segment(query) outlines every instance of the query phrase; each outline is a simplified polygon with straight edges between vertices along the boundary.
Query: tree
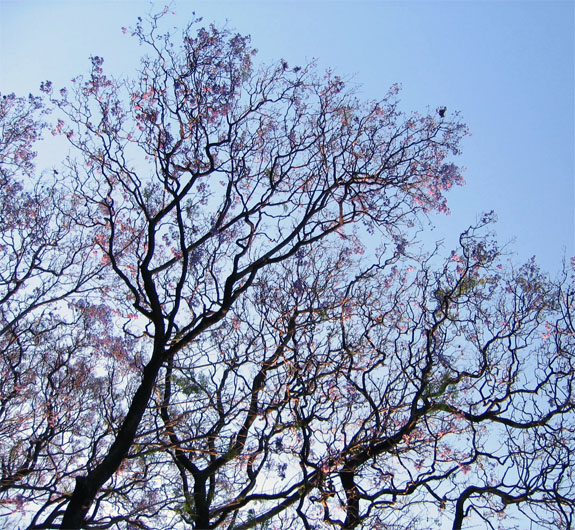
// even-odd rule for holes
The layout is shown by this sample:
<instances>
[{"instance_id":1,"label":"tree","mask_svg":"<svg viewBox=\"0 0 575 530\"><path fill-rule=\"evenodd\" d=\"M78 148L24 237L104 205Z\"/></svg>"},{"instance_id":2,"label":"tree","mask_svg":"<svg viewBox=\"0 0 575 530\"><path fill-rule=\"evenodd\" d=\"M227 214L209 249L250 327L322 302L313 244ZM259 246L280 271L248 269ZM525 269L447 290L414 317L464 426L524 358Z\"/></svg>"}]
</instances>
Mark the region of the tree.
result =
<instances>
[{"instance_id":1,"label":"tree","mask_svg":"<svg viewBox=\"0 0 575 530\"><path fill-rule=\"evenodd\" d=\"M73 293L84 297L89 291L88 281L98 272L85 262L91 239L89 231L74 221L70 214L74 206L54 180L49 185L48 178L33 178L35 152L31 149L45 125L42 120L46 112L39 97L19 98L10 93L0 99L0 122L2 126L0 141L0 216L2 223L0 242L0 447L2 470L0 488L4 507L20 510L28 503L42 497L42 491L53 486L57 476L68 468L69 459L56 449L59 437L68 431L79 418L78 406L74 402L83 395L79 387L89 373L80 353L83 339L93 352L92 343L79 319L63 319L58 310Z\"/></svg>"},{"instance_id":2,"label":"tree","mask_svg":"<svg viewBox=\"0 0 575 530\"><path fill-rule=\"evenodd\" d=\"M459 170L450 160L467 129L444 117L401 114L394 87L382 101L362 103L338 76L286 64L255 68L248 39L218 28L186 29L180 46L159 31L160 15L136 26L134 34L150 51L134 80L107 77L101 57L93 57L90 76L75 78L72 88L55 91L49 81L42 85L49 107L59 114L52 132L66 136L73 152L56 172L44 174L32 194L23 187L11 190L2 204L3 222L20 231L11 238L2 309L3 322L2 451L2 515L7 525L24 524L31 528L381 528L430 527L430 520L461 528L466 517L519 516L549 528L568 528L574 517L573 466L569 449L574 444L573 383L573 277L551 281L531 262L517 269L506 265L486 229L490 215L462 234L459 248L442 264L437 251L426 256L414 239L421 219L430 210L446 211L445 191L462 182ZM2 138L2 175L21 142L28 154L42 124L30 115L29 126ZM31 200L44 214L39 222L21 223L10 202ZM18 123L26 102L12 98L20 106L1 114L3 124ZM23 241L27 258L17 261Z\"/></svg>"}]
</instances>

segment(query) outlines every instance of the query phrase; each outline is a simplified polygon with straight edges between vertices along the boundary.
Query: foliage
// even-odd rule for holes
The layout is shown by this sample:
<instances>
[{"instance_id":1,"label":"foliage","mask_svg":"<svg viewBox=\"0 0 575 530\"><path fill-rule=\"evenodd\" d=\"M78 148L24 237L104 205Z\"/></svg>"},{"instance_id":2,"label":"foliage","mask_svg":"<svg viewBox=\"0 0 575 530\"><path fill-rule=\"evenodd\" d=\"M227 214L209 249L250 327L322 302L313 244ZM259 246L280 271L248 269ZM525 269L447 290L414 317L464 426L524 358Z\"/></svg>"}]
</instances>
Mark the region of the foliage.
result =
<instances>
[{"instance_id":1,"label":"foliage","mask_svg":"<svg viewBox=\"0 0 575 530\"><path fill-rule=\"evenodd\" d=\"M430 210L447 211L445 192L463 181L451 159L467 129L442 115L403 115L393 87L382 101L362 103L338 76L285 63L256 68L248 38L218 28L186 29L180 45L159 30L160 16L135 26L134 35L150 50L134 80L107 77L101 57L93 57L91 72L59 92L44 82L45 103L56 115L52 133L67 138L73 153L57 170L34 178L32 147L45 125L41 100L7 96L2 100L0 152L2 191L0 454L2 465L0 520L5 527L52 528L426 528L448 524L461 529L467 517L494 527L494 515L504 527L529 519L544 528L569 528L573 521L574 368L573 271L552 282L531 261L518 269L506 264L488 233L489 215L461 235L459 247L443 263L437 252L425 256L413 238L420 220Z\"/></svg>"}]
</instances>

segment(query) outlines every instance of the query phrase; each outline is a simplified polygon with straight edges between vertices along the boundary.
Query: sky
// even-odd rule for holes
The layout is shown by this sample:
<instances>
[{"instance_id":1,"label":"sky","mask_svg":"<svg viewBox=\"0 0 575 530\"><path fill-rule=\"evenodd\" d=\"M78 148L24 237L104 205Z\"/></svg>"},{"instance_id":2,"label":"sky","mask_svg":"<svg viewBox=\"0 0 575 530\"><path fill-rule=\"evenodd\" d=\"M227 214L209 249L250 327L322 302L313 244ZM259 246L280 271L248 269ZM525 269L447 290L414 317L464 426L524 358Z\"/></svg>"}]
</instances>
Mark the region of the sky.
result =
<instances>
[{"instance_id":1,"label":"sky","mask_svg":"<svg viewBox=\"0 0 575 530\"><path fill-rule=\"evenodd\" d=\"M259 51L258 57L263 63L285 58L291 66L317 59L320 69L330 68L360 87L359 94L366 99L381 99L393 83L401 84L401 110L427 112L446 105L448 112L459 111L472 132L463 144L463 154L456 162L466 167L466 185L449 193L450 216L433 217L434 229L426 236L431 241L445 239L445 254L456 245L458 234L487 211L495 210L499 220L495 227L500 243L514 242L508 249L515 252L514 262L524 261L535 255L542 268L552 273L559 272L563 258L575 257L575 232L574 1L499 1L271 0L201 1L175 0L171 24L183 28L195 15L252 36L252 43ZM162 2L115 0L0 0L0 93L36 94L41 81L51 79L57 88L70 84L70 79L89 70L89 55L104 56L106 68L117 73L132 72L142 51L135 40L123 34L120 27L133 25L137 17L164 7Z\"/></svg>"}]
</instances>

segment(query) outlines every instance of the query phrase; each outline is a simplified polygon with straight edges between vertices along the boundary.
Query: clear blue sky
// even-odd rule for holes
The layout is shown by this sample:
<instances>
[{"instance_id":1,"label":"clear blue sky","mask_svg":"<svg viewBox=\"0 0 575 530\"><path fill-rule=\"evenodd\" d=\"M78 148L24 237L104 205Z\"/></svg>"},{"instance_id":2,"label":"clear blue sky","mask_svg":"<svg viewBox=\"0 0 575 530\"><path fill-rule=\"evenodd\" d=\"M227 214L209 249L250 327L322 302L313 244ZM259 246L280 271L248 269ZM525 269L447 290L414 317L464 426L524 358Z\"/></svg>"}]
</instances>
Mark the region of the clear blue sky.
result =
<instances>
[{"instance_id":1,"label":"clear blue sky","mask_svg":"<svg viewBox=\"0 0 575 530\"><path fill-rule=\"evenodd\" d=\"M433 109L441 105L461 112L473 135L464 142L464 154L458 161L466 167L466 186L450 194L451 217L437 219L431 238L444 239L449 250L456 242L456 234L468 226L484 211L494 209L500 218L496 228L501 242L516 238L517 261L535 255L545 269L557 272L563 255L575 256L574 63L574 1L397 1L328 0L288 1L271 0L203 1L175 0L172 24L184 26L194 11L207 22L226 23L245 35L249 33L262 61L284 58L293 65L317 58L321 67L330 67L343 76L352 75L366 99L382 97L391 83L399 82L403 88L400 95L403 111ZM119 31L149 10L149 1L45 0L0 0L0 92L36 93L41 80L51 79L59 89L75 75L88 71L88 55L101 55L113 72L131 71L140 52L137 44ZM164 3L153 2L160 9Z\"/></svg>"}]
</instances>

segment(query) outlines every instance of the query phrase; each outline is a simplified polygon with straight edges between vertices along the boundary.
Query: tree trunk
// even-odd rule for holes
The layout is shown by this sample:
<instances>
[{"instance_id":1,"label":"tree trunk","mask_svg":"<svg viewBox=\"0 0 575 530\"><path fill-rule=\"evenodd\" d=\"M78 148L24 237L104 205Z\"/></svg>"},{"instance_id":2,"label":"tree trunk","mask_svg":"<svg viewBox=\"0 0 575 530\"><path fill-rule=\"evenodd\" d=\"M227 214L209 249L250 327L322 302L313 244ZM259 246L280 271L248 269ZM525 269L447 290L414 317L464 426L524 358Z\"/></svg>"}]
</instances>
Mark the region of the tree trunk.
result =
<instances>
[{"instance_id":1,"label":"tree trunk","mask_svg":"<svg viewBox=\"0 0 575 530\"><path fill-rule=\"evenodd\" d=\"M118 434L107 455L98 466L86 475L76 478L76 485L65 512L61 527L63 529L78 529L83 528L86 515L98 492L103 485L118 469L128 453L133 443L137 430L150 398L155 382L163 361L162 353L159 347L145 369L142 381L132 400L132 403Z\"/></svg>"}]
</instances>

